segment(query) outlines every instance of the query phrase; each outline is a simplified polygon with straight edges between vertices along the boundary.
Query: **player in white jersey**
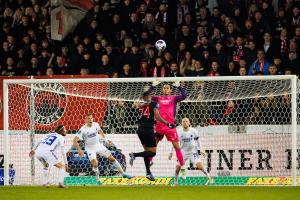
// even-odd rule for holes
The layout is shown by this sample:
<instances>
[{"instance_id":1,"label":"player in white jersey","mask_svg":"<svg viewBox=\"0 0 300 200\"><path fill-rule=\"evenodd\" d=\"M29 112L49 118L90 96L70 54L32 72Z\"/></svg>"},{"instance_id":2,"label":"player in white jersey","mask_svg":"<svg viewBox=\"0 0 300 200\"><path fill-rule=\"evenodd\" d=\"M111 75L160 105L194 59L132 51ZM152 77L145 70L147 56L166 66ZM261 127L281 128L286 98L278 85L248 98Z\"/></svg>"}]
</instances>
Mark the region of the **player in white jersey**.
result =
<instances>
[{"instance_id":1,"label":"player in white jersey","mask_svg":"<svg viewBox=\"0 0 300 200\"><path fill-rule=\"evenodd\" d=\"M201 149L201 144L200 144L198 132L194 128L190 127L190 122L188 118L183 118L182 121L182 127L179 127L177 131L178 131L178 135L180 143L180 147L182 151L185 163L189 163L187 161L195 165L197 170L200 170L207 176L208 180L206 184L212 183L212 179L208 172L206 171L202 162L201 163L200 155L206 156L205 155L205 154ZM178 183L178 177L179 173L182 168L179 163L177 164L175 172L174 184L177 185ZM169 156L169 160L173 159L172 158L173 152L173 147ZM185 173L185 168L183 171L184 175Z\"/></svg>"},{"instance_id":2,"label":"player in white jersey","mask_svg":"<svg viewBox=\"0 0 300 200\"><path fill-rule=\"evenodd\" d=\"M49 183L48 180L49 166L54 166L58 168L59 168L59 172L60 176L59 181L59 186L60 188L64 188L64 182L65 172L69 170L68 169L65 146L65 140L64 136L66 136L67 132L64 126L62 125L58 125L55 130L56 131L47 135L37 143L36 144L30 152L29 155L31 157L35 155L38 160L42 163L44 167L43 170L43 174L42 172L44 178L43 182L43 186L47 187ZM62 155L64 162L64 163L59 161L56 152L56 150L60 148L61 150Z\"/></svg>"},{"instance_id":3,"label":"player in white jersey","mask_svg":"<svg viewBox=\"0 0 300 200\"><path fill-rule=\"evenodd\" d=\"M124 172L119 162L115 159L111 153L100 141L101 139L105 141L104 142L108 143L110 142L106 140L103 130L100 128L99 124L93 121L93 117L91 114L87 114L86 117L86 124L82 126L73 140L73 145L77 148L79 156L82 157L84 156L84 153L80 147L78 142L79 140L83 140L85 145L85 149L87 153L89 159L92 165L92 168L95 173L96 179L99 186L101 183L99 179L99 173L97 156L95 155L99 154L102 156L106 157L116 168L122 175L125 178L132 178L132 177L124 173Z\"/></svg>"}]
</instances>

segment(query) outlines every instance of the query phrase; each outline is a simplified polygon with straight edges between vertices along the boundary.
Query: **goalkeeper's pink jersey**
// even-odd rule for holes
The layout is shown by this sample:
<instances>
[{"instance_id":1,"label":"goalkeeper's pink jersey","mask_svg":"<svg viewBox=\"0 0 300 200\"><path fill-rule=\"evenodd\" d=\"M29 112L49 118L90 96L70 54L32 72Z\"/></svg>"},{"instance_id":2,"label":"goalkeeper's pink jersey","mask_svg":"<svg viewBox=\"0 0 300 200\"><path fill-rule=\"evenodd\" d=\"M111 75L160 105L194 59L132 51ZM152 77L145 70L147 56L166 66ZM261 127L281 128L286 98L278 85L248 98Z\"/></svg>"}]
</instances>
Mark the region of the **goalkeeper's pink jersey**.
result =
<instances>
[{"instance_id":1,"label":"goalkeeper's pink jersey","mask_svg":"<svg viewBox=\"0 0 300 200\"><path fill-rule=\"evenodd\" d=\"M179 102L185 99L187 95L186 96L186 91L181 87L179 87L180 92L181 94L177 96L173 95L174 96L154 96L151 98L159 104L159 112L163 119L170 123L174 123L175 122L176 106L177 102ZM165 126L165 125L158 121L157 120L156 125L157 127L162 125Z\"/></svg>"}]
</instances>

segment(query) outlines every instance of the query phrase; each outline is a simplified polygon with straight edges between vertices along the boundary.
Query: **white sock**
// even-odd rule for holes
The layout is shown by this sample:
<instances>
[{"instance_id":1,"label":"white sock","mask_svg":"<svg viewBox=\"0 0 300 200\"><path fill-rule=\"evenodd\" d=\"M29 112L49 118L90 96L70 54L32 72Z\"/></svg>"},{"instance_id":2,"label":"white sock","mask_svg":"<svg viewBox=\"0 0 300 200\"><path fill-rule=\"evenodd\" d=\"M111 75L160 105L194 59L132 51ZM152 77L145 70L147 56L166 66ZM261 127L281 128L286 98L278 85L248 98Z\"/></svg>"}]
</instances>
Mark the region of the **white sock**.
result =
<instances>
[{"instance_id":1,"label":"white sock","mask_svg":"<svg viewBox=\"0 0 300 200\"><path fill-rule=\"evenodd\" d=\"M204 169L200 170L208 177L210 177L209 173Z\"/></svg>"},{"instance_id":2,"label":"white sock","mask_svg":"<svg viewBox=\"0 0 300 200\"><path fill-rule=\"evenodd\" d=\"M49 169L47 168L43 168L42 172L43 176L43 184L47 184L48 183L48 179Z\"/></svg>"},{"instance_id":3,"label":"white sock","mask_svg":"<svg viewBox=\"0 0 300 200\"><path fill-rule=\"evenodd\" d=\"M99 177L99 171L98 167L93 168L95 167L92 168L92 169L95 173L96 178L98 181Z\"/></svg>"},{"instance_id":4,"label":"white sock","mask_svg":"<svg viewBox=\"0 0 300 200\"><path fill-rule=\"evenodd\" d=\"M65 169L64 168L60 168L59 171L60 177L59 182L60 184L64 184L65 173Z\"/></svg>"},{"instance_id":5,"label":"white sock","mask_svg":"<svg viewBox=\"0 0 300 200\"><path fill-rule=\"evenodd\" d=\"M112 163L118 170L122 175L124 172L120 164L116 159L113 163L112 161Z\"/></svg>"}]
</instances>

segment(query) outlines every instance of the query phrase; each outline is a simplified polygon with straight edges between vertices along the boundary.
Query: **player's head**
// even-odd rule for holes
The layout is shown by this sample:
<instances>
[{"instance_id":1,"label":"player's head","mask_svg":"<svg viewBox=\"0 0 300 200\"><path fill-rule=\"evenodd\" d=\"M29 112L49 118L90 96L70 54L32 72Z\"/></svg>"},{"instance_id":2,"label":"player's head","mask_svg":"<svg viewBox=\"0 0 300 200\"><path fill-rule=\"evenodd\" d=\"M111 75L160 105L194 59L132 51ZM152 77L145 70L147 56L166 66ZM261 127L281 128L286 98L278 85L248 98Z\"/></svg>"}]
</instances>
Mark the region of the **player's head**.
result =
<instances>
[{"instance_id":1,"label":"player's head","mask_svg":"<svg viewBox=\"0 0 300 200\"><path fill-rule=\"evenodd\" d=\"M151 97L150 93L146 91L147 92L144 92L142 96L143 100L147 102L151 101Z\"/></svg>"},{"instance_id":2,"label":"player's head","mask_svg":"<svg viewBox=\"0 0 300 200\"><path fill-rule=\"evenodd\" d=\"M172 91L171 88L172 87L168 84L164 84L162 89L163 95L170 95Z\"/></svg>"},{"instance_id":3,"label":"player's head","mask_svg":"<svg viewBox=\"0 0 300 200\"><path fill-rule=\"evenodd\" d=\"M55 129L55 132L63 136L66 136L67 132L67 131L64 125L60 124L62 125L58 125Z\"/></svg>"},{"instance_id":4,"label":"player's head","mask_svg":"<svg viewBox=\"0 0 300 200\"><path fill-rule=\"evenodd\" d=\"M87 125L91 126L93 122L93 115L89 113L87 114L86 115L85 121Z\"/></svg>"},{"instance_id":5,"label":"player's head","mask_svg":"<svg viewBox=\"0 0 300 200\"><path fill-rule=\"evenodd\" d=\"M190 120L187 118L183 118L182 121L182 127L186 129L187 128L190 126Z\"/></svg>"}]
</instances>

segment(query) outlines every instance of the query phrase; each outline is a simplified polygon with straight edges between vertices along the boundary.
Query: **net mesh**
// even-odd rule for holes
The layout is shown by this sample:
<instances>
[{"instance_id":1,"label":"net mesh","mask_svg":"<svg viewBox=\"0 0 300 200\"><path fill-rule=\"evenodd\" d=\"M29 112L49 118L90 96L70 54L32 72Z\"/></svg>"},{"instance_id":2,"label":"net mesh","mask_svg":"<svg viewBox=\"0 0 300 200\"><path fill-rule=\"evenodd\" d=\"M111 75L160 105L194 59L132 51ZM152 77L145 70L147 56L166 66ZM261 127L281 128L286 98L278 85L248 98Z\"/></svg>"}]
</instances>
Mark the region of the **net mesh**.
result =
<instances>
[{"instance_id":1,"label":"net mesh","mask_svg":"<svg viewBox=\"0 0 300 200\"><path fill-rule=\"evenodd\" d=\"M158 144L157 156L153 159L154 164L151 169L157 180L152 183L145 178L145 170L143 159L137 159L132 167L129 166L129 153L144 150L136 134L138 115L138 111L132 107L134 102L139 101L142 93L150 88L152 82L141 82L133 80L131 82L57 83L9 84L9 96L10 164L15 173L12 184L41 184L42 180L41 170L42 166L40 161L27 157L32 145L54 129L59 124L65 124L70 133L67 137L68 161L70 172L65 181L69 185L96 184L88 157L79 158L77 151L72 146L73 136L84 123L84 119L87 112L93 114L95 121L101 125L108 138L114 145L108 148L119 162L127 173L136 176L133 180L122 179L117 171L106 158L98 156L101 181L107 185L145 184L160 185L166 185L173 184L173 177L177 159L168 160L168 155L171 149L171 143L165 139ZM188 117L193 127L199 132L200 140L206 153L200 160L218 185L231 184L229 185L291 184L291 81L287 79L277 80L191 81L187 80L181 82L181 86L187 90L187 98L176 105L176 123L179 127L183 117ZM194 163L186 162L187 178L180 177L179 184L186 185L202 185L208 180L203 173L195 168ZM169 82L162 82L151 90L153 95L162 95L162 85L171 84L172 95L180 95L179 90ZM57 180L58 171L52 166L50 179ZM297 173L299 174L299 155ZM57 155L61 159L59 151Z\"/></svg>"}]
</instances>

